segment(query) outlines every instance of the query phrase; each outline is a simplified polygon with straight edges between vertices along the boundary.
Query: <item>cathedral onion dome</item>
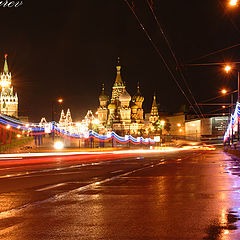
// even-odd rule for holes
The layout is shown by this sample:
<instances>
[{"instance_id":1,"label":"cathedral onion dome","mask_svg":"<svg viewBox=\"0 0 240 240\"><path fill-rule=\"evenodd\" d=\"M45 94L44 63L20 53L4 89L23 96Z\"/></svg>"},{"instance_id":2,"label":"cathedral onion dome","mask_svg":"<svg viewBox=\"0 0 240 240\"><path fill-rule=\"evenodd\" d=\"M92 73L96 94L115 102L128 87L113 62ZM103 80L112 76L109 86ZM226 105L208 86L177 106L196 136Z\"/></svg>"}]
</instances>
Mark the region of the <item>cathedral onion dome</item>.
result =
<instances>
[{"instance_id":1,"label":"cathedral onion dome","mask_svg":"<svg viewBox=\"0 0 240 240\"><path fill-rule=\"evenodd\" d=\"M144 97L142 96L140 92L140 87L138 82L137 89L137 93L134 95L132 100L134 101L132 102L143 102L144 101Z\"/></svg>"},{"instance_id":2,"label":"cathedral onion dome","mask_svg":"<svg viewBox=\"0 0 240 240\"><path fill-rule=\"evenodd\" d=\"M108 101L109 98L105 92L104 85L103 83L101 94L99 96L99 100L102 101Z\"/></svg>"},{"instance_id":3,"label":"cathedral onion dome","mask_svg":"<svg viewBox=\"0 0 240 240\"><path fill-rule=\"evenodd\" d=\"M122 102L130 102L131 101L131 97L129 93L128 93L125 89L119 97L119 101Z\"/></svg>"},{"instance_id":4,"label":"cathedral onion dome","mask_svg":"<svg viewBox=\"0 0 240 240\"><path fill-rule=\"evenodd\" d=\"M115 111L116 107L116 104L112 103L111 102L108 106L108 109L114 109Z\"/></svg>"},{"instance_id":5,"label":"cathedral onion dome","mask_svg":"<svg viewBox=\"0 0 240 240\"><path fill-rule=\"evenodd\" d=\"M138 109L138 106L135 104L131 106L131 109Z\"/></svg>"}]
</instances>

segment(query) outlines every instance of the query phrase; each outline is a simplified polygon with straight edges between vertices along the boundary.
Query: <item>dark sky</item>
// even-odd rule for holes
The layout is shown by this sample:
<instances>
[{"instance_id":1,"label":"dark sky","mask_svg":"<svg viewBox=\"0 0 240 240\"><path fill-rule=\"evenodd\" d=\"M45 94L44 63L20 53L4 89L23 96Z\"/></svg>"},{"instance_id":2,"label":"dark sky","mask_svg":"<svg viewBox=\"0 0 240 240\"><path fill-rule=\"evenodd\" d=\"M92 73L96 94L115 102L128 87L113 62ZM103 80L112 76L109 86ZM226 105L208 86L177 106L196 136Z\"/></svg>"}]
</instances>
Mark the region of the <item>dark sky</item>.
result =
<instances>
[{"instance_id":1,"label":"dark sky","mask_svg":"<svg viewBox=\"0 0 240 240\"><path fill-rule=\"evenodd\" d=\"M0 8L0 27L1 31L0 44L1 65L3 65L3 55L8 52L10 69L13 75L13 85L19 95L20 115L28 115L32 121L39 121L42 116L46 116L50 121L51 109L51 101L61 96L64 100L64 108L70 107L74 120L78 120L85 115L88 109L96 110L101 83L105 83L107 93L109 94L115 79L115 72L116 59L120 55L122 67L122 76L127 84L127 89L132 96L136 92L136 82L140 82L142 92L145 97L144 107L145 111L150 111L153 93L156 89L158 100L162 108L168 111L177 111L181 104L187 103L185 99L168 72L130 10L124 0L53 0L49 1L31 0L24 0L24 6L14 9ZM227 0L195 1L189 0L181 1L177 0L169 1L154 0L154 9L180 63L186 63L207 53L239 43L240 32L238 28L240 21L240 6L234 10L227 8ZM235 88L236 82L234 74L228 77L222 72L221 67L212 66L210 67L184 67L183 70L189 85L198 102L216 96L222 87ZM144 25L171 68L176 73L176 67L145 0L135 0L135 10ZM232 60L239 61L240 47L213 56L194 61L194 63L219 62ZM181 85L183 80L178 78Z\"/></svg>"}]
</instances>

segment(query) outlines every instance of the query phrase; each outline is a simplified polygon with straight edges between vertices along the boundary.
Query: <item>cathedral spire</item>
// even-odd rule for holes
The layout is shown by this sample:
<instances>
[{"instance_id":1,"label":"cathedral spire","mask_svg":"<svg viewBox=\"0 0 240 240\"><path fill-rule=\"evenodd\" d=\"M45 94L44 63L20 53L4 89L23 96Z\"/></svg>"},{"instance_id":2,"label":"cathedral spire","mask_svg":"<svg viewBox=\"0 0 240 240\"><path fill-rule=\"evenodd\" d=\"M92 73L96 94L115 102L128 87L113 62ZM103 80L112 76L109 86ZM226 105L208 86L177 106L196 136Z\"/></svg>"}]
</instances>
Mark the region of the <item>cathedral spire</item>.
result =
<instances>
[{"instance_id":1,"label":"cathedral spire","mask_svg":"<svg viewBox=\"0 0 240 240\"><path fill-rule=\"evenodd\" d=\"M117 62L117 67L116 65L117 73L117 74L115 82L116 85L123 85L123 82L121 76L121 68L120 61L120 57L118 57Z\"/></svg>"},{"instance_id":2,"label":"cathedral spire","mask_svg":"<svg viewBox=\"0 0 240 240\"><path fill-rule=\"evenodd\" d=\"M105 86L103 82L102 87L102 92L104 95L105 91Z\"/></svg>"},{"instance_id":3,"label":"cathedral spire","mask_svg":"<svg viewBox=\"0 0 240 240\"><path fill-rule=\"evenodd\" d=\"M140 84L138 80L137 85L137 94L140 95L141 94L140 91Z\"/></svg>"},{"instance_id":4,"label":"cathedral spire","mask_svg":"<svg viewBox=\"0 0 240 240\"><path fill-rule=\"evenodd\" d=\"M102 90L99 96L100 105L106 105L108 100L108 97L106 93L105 92L105 88L103 83L102 86Z\"/></svg>"},{"instance_id":5,"label":"cathedral spire","mask_svg":"<svg viewBox=\"0 0 240 240\"><path fill-rule=\"evenodd\" d=\"M4 71L5 74L9 73L8 65L7 60L8 55L6 54L5 53L5 58Z\"/></svg>"}]
</instances>

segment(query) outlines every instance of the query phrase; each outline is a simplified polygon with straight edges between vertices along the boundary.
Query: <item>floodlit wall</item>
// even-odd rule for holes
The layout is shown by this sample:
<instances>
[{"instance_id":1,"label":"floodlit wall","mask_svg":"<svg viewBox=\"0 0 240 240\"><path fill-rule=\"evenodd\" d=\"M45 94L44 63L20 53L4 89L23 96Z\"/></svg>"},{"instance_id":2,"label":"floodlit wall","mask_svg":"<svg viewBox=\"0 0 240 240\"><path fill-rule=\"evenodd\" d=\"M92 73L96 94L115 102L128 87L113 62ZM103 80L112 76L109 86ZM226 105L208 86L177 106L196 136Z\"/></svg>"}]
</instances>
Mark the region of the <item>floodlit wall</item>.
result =
<instances>
[{"instance_id":1,"label":"floodlit wall","mask_svg":"<svg viewBox=\"0 0 240 240\"><path fill-rule=\"evenodd\" d=\"M182 136L185 135L185 114L178 114L180 115L175 115L167 117L167 119L171 125L170 128L170 132L168 132L172 135L178 135Z\"/></svg>"},{"instance_id":2,"label":"floodlit wall","mask_svg":"<svg viewBox=\"0 0 240 240\"><path fill-rule=\"evenodd\" d=\"M189 138L198 139L201 137L201 120L195 120L187 122L185 124L185 136Z\"/></svg>"}]
</instances>

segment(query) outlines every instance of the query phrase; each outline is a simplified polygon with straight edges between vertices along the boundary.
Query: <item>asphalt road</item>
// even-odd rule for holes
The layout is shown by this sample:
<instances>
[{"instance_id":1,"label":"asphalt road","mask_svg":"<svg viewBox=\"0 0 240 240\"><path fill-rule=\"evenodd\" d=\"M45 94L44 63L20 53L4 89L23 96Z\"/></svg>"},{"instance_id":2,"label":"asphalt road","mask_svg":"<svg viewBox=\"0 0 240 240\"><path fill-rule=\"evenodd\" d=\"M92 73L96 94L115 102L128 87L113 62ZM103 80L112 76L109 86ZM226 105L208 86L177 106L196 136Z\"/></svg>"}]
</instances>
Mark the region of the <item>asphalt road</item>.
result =
<instances>
[{"instance_id":1,"label":"asphalt road","mask_svg":"<svg viewBox=\"0 0 240 240\"><path fill-rule=\"evenodd\" d=\"M208 239L240 239L240 163L238 159L233 159L220 151L191 151L151 154L142 153L104 154L87 156L51 157L46 158L0 159L0 240L46 240L50 239L83 240L127 240Z\"/></svg>"}]
</instances>

